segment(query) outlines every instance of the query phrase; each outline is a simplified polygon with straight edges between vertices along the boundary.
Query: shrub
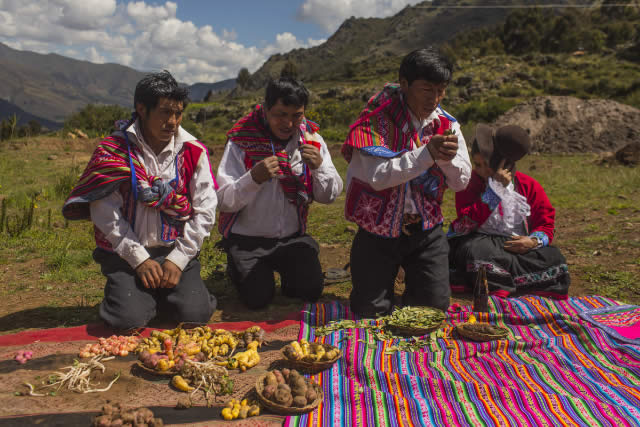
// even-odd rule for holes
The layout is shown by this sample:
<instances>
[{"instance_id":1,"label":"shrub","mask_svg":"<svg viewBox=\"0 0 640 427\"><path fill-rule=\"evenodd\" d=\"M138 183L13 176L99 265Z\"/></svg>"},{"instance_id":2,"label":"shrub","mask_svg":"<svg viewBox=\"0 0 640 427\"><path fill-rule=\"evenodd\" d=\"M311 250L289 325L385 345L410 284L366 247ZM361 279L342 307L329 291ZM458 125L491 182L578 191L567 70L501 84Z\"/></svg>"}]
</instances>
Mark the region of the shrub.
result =
<instances>
[{"instance_id":1,"label":"shrub","mask_svg":"<svg viewBox=\"0 0 640 427\"><path fill-rule=\"evenodd\" d=\"M109 134L113 131L115 121L123 119L128 119L131 115L130 110L121 106L115 105L103 105L89 104L81 110L73 114L65 120L63 130L65 134L70 131L77 129L84 131L88 136L93 137L101 136Z\"/></svg>"}]
</instances>

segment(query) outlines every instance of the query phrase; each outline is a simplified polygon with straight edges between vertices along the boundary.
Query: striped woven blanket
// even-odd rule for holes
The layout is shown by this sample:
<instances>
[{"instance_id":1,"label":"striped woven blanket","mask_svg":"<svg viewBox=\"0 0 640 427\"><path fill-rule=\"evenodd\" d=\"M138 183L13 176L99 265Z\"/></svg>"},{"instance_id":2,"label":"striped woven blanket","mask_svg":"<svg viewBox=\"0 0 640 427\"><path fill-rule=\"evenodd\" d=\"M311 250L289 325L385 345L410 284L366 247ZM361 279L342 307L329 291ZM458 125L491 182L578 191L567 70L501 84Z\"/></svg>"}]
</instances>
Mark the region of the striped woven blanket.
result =
<instances>
[{"instance_id":1,"label":"striped woven blanket","mask_svg":"<svg viewBox=\"0 0 640 427\"><path fill-rule=\"evenodd\" d=\"M640 347L620 341L580 317L579 312L621 304L602 297L582 297L559 301L536 297L505 299L493 297L489 301L490 313L479 315L479 320L507 327L510 331L509 339L482 343L463 340L454 331L454 325L467 319L471 308L454 305L448 311L444 333L432 338L427 348L414 352L386 352L398 341L377 342L373 331L364 328L336 331L323 337L315 337L314 328L339 319L356 319L347 308L338 303L308 305L303 312L300 338L337 345L345 354L332 368L312 377L322 386L325 397L319 408L309 414L287 418L285 426L320 425L389 425L393 426L434 425L519 425L542 426L569 425L640 425Z\"/></svg>"}]
</instances>

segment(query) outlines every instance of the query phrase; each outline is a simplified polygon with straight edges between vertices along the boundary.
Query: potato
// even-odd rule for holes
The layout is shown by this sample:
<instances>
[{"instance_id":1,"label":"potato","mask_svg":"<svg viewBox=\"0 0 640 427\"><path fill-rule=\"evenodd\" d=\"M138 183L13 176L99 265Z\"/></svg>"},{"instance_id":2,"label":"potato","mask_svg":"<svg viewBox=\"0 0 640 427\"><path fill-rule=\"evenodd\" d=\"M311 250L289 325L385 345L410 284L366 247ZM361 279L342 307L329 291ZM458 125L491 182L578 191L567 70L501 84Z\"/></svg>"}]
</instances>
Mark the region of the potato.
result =
<instances>
[{"instance_id":1,"label":"potato","mask_svg":"<svg viewBox=\"0 0 640 427\"><path fill-rule=\"evenodd\" d=\"M276 390L276 386L274 385L268 385L263 389L263 393L264 397L270 400L272 400Z\"/></svg>"},{"instance_id":2,"label":"potato","mask_svg":"<svg viewBox=\"0 0 640 427\"><path fill-rule=\"evenodd\" d=\"M285 380L288 382L289 377L291 370L287 368L285 368L281 370L281 372Z\"/></svg>"},{"instance_id":3,"label":"potato","mask_svg":"<svg viewBox=\"0 0 640 427\"><path fill-rule=\"evenodd\" d=\"M314 402L317 398L317 394L314 387L313 386L309 386L307 389L306 398L308 403Z\"/></svg>"},{"instance_id":4,"label":"potato","mask_svg":"<svg viewBox=\"0 0 640 427\"><path fill-rule=\"evenodd\" d=\"M264 383L266 386L270 385L274 385L274 386L278 384L278 381L276 376L272 371L265 376Z\"/></svg>"},{"instance_id":5,"label":"potato","mask_svg":"<svg viewBox=\"0 0 640 427\"><path fill-rule=\"evenodd\" d=\"M291 395L290 391L287 390L279 386L275 393L274 397L274 401L279 404L287 407L291 406L293 399L292 395Z\"/></svg>"},{"instance_id":6,"label":"potato","mask_svg":"<svg viewBox=\"0 0 640 427\"><path fill-rule=\"evenodd\" d=\"M292 404L296 407L303 407L307 405L307 399L303 396L296 396L293 400Z\"/></svg>"},{"instance_id":7,"label":"potato","mask_svg":"<svg viewBox=\"0 0 640 427\"><path fill-rule=\"evenodd\" d=\"M284 390L288 392L292 392L291 391L290 387L286 384L282 383L283 384L278 384L277 389L278 390Z\"/></svg>"}]
</instances>

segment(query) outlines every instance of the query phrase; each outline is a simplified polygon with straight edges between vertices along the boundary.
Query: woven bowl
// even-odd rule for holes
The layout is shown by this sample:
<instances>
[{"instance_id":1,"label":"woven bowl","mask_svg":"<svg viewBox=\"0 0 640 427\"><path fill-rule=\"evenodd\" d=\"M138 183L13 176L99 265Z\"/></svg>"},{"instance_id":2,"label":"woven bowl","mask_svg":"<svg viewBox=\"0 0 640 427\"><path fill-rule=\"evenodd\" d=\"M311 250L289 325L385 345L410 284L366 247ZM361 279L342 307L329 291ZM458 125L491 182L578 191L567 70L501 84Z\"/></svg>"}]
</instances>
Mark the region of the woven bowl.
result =
<instances>
[{"instance_id":1,"label":"woven bowl","mask_svg":"<svg viewBox=\"0 0 640 427\"><path fill-rule=\"evenodd\" d=\"M304 407L287 407L274 402L268 399L262 394L264 389L264 380L267 374L263 374L256 380L256 393L261 404L272 412L281 415L294 415L307 413L312 411L319 406L320 403L323 399L323 392L319 385L313 382L308 381L308 385L312 386L316 392L317 398L312 403L307 405Z\"/></svg>"},{"instance_id":2,"label":"woven bowl","mask_svg":"<svg viewBox=\"0 0 640 427\"><path fill-rule=\"evenodd\" d=\"M405 336L421 336L429 334L441 328L444 320L436 325L426 328L415 327L417 328L388 325L387 328L394 333Z\"/></svg>"},{"instance_id":3,"label":"woven bowl","mask_svg":"<svg viewBox=\"0 0 640 427\"><path fill-rule=\"evenodd\" d=\"M464 323L456 325L456 330L460 336L471 340L484 342L488 341L504 339L508 337L509 331L507 328L491 325L487 323Z\"/></svg>"},{"instance_id":4,"label":"woven bowl","mask_svg":"<svg viewBox=\"0 0 640 427\"><path fill-rule=\"evenodd\" d=\"M329 360L312 362L308 361L298 360L288 358L285 353L284 348L281 351L283 358L294 368L301 371L308 372L318 372L330 368L335 362L341 358L343 354L341 350L333 345L327 344L322 344L326 352L334 349L338 349L338 355L334 358Z\"/></svg>"}]
</instances>

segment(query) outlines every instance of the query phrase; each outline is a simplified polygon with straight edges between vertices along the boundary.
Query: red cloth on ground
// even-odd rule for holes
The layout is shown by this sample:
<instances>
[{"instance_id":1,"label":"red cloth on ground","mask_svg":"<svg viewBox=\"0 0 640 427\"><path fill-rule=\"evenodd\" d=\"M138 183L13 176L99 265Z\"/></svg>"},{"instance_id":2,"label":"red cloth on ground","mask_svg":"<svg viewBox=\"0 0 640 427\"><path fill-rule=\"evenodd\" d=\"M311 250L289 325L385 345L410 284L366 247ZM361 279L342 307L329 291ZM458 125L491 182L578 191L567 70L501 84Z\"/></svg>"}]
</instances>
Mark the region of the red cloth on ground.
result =
<instances>
[{"instance_id":1,"label":"red cloth on ground","mask_svg":"<svg viewBox=\"0 0 640 427\"><path fill-rule=\"evenodd\" d=\"M29 344L35 342L59 342L89 340L93 340L99 337L109 337L115 333L112 329L101 323L67 328L57 328L33 330L0 336L0 346L13 346ZM276 321L253 322L251 321L227 322L217 323L208 325L213 329L243 330L251 326L257 325L268 332L288 326L298 324L300 320L300 313L296 312L288 314L284 320ZM165 328L145 328L139 333L144 337L150 336L151 331Z\"/></svg>"}]
</instances>

